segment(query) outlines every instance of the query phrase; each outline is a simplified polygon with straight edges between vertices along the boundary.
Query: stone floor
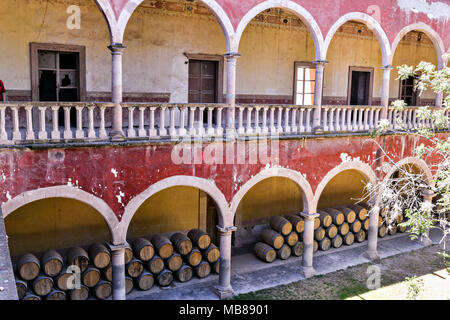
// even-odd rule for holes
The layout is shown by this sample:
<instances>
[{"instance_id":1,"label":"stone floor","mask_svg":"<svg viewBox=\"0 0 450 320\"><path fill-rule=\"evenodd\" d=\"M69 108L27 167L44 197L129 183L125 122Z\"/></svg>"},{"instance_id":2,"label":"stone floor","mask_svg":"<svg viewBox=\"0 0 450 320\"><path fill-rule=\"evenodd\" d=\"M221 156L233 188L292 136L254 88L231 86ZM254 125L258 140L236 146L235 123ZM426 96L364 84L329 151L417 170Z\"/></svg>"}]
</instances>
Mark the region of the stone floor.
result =
<instances>
[{"instance_id":1,"label":"stone floor","mask_svg":"<svg viewBox=\"0 0 450 320\"><path fill-rule=\"evenodd\" d=\"M301 258L291 258L285 261L277 260L270 264L265 263L256 258L251 252L232 256L232 270L231 283L236 294L247 293L297 281L305 279L300 275ZM170 287L166 288L155 287L148 291L142 292L135 290L126 297L130 300L217 300L218 298L214 292L214 286L218 284L218 275L213 275L204 280L194 279L187 283L174 282ZM318 251L314 257L314 267L318 276L368 262L368 260L362 256L367 247L367 242L359 244L355 244L349 247L344 246L338 249L333 249L326 252ZM386 237L378 240L378 252L381 259L399 254L416 250L425 247L418 241L409 240L409 234L404 233ZM433 230L430 236L434 244L439 243L440 237L438 230Z\"/></svg>"}]
</instances>

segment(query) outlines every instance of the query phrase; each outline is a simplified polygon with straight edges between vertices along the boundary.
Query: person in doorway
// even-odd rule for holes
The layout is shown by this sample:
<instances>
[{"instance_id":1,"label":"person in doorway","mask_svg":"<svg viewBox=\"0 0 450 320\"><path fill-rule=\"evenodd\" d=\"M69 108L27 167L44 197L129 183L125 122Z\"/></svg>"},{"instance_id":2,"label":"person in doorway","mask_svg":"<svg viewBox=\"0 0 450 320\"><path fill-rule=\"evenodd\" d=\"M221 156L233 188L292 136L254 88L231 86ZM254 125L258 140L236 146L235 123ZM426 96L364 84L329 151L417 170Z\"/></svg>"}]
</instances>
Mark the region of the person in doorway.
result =
<instances>
[{"instance_id":1,"label":"person in doorway","mask_svg":"<svg viewBox=\"0 0 450 320\"><path fill-rule=\"evenodd\" d=\"M4 84L2 80L0 80L0 101L5 101L4 94L6 91L5 86L4 88Z\"/></svg>"}]
</instances>

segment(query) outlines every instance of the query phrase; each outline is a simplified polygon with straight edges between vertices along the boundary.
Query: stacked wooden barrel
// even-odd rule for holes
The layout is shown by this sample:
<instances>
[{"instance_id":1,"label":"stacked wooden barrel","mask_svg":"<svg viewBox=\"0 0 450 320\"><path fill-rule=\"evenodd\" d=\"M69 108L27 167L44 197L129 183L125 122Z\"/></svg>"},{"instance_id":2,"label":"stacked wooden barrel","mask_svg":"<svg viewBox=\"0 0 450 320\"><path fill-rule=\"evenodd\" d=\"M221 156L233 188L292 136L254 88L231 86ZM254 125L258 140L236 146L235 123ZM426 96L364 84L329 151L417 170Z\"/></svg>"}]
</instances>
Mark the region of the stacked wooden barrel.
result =
<instances>
[{"instance_id":1,"label":"stacked wooden barrel","mask_svg":"<svg viewBox=\"0 0 450 320\"><path fill-rule=\"evenodd\" d=\"M54 249L41 254L26 254L17 259L15 266L15 276L19 299L26 300L69 300L108 299L112 293L112 277L111 254L108 248L104 244L96 243L87 248L75 247L68 250L64 255ZM206 277L213 273L219 274L220 261L220 250L212 241L210 235L198 229L192 229L188 233L176 232L169 237L161 235L155 235L150 238L138 238L133 240L125 250L126 294L129 294L134 288L144 291L150 290L155 284L165 288L175 280L181 282L187 282L195 276L201 279ZM80 268L80 287L72 289L71 283L75 280L73 270Z\"/></svg>"}]
</instances>

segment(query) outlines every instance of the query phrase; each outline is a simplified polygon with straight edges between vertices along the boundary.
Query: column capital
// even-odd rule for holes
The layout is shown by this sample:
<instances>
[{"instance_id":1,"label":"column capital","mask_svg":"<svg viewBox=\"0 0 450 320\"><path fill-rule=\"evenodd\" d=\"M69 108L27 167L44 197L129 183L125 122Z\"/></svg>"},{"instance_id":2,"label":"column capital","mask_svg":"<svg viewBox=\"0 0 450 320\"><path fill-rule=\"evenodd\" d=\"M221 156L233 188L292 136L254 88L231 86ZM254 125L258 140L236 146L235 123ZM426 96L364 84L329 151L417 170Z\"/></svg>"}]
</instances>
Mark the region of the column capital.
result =
<instances>
[{"instance_id":1,"label":"column capital","mask_svg":"<svg viewBox=\"0 0 450 320\"><path fill-rule=\"evenodd\" d=\"M230 233L230 234L238 229L236 228L238 227L233 226L227 227L222 227L218 225L216 226L218 230L222 233Z\"/></svg>"},{"instance_id":2,"label":"column capital","mask_svg":"<svg viewBox=\"0 0 450 320\"><path fill-rule=\"evenodd\" d=\"M389 70L389 71L395 68L391 65L388 65L380 67L380 69L384 70L386 70L384 71Z\"/></svg>"},{"instance_id":3,"label":"column capital","mask_svg":"<svg viewBox=\"0 0 450 320\"><path fill-rule=\"evenodd\" d=\"M329 61L323 60L316 60L311 63L318 65L323 66L325 66L328 62L329 64Z\"/></svg>"},{"instance_id":4,"label":"column capital","mask_svg":"<svg viewBox=\"0 0 450 320\"><path fill-rule=\"evenodd\" d=\"M321 216L317 213L309 213L301 212L300 215L306 219L304 220L313 220L318 217Z\"/></svg>"},{"instance_id":5,"label":"column capital","mask_svg":"<svg viewBox=\"0 0 450 320\"><path fill-rule=\"evenodd\" d=\"M116 245L115 245L111 243L107 242L109 243L106 243L107 246L112 252L121 250L122 249L128 248L131 246L126 242L122 244Z\"/></svg>"},{"instance_id":6,"label":"column capital","mask_svg":"<svg viewBox=\"0 0 450 320\"><path fill-rule=\"evenodd\" d=\"M242 55L236 52L227 52L229 53L225 53L223 56L228 60L228 59L237 58L238 58Z\"/></svg>"},{"instance_id":7,"label":"column capital","mask_svg":"<svg viewBox=\"0 0 450 320\"><path fill-rule=\"evenodd\" d=\"M423 188L421 191L421 195L424 197L432 197L430 198L434 197L435 194L433 190L427 188Z\"/></svg>"},{"instance_id":8,"label":"column capital","mask_svg":"<svg viewBox=\"0 0 450 320\"><path fill-rule=\"evenodd\" d=\"M122 54L123 52L127 47L119 43L115 43L110 45L109 44L108 48L111 52L113 54Z\"/></svg>"}]
</instances>

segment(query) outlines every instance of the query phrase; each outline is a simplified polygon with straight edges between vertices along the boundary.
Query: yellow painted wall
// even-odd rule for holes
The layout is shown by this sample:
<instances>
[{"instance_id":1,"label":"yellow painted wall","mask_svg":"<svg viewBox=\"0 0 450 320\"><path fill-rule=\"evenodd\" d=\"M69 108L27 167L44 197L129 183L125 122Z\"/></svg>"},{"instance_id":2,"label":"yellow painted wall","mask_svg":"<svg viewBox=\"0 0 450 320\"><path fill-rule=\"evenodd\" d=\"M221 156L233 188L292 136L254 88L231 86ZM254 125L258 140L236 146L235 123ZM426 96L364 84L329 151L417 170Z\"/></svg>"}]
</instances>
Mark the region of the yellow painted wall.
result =
<instances>
[{"instance_id":1,"label":"yellow painted wall","mask_svg":"<svg viewBox=\"0 0 450 320\"><path fill-rule=\"evenodd\" d=\"M82 245L89 245L96 242L103 242L110 241L109 229L103 217L95 210L91 207L81 202L75 200L62 198L53 198L36 201L28 204L18 209L5 218L5 224L8 237L11 254L13 256L19 255L27 252L39 252L51 249L59 249Z\"/></svg>"},{"instance_id":2,"label":"yellow painted wall","mask_svg":"<svg viewBox=\"0 0 450 320\"><path fill-rule=\"evenodd\" d=\"M199 190L195 188L179 186L166 189L154 195L143 203L136 213L131 222L128 231L127 238L131 239L136 237L190 229L193 228L198 228L199 212Z\"/></svg>"},{"instance_id":3,"label":"yellow painted wall","mask_svg":"<svg viewBox=\"0 0 450 320\"><path fill-rule=\"evenodd\" d=\"M340 173L330 180L330 181L324 189L320 197L318 205L318 209L320 209L349 204L358 202L360 198L364 195L364 188L366 179L364 177L359 171L353 170L347 170Z\"/></svg>"},{"instance_id":4,"label":"yellow painted wall","mask_svg":"<svg viewBox=\"0 0 450 320\"><path fill-rule=\"evenodd\" d=\"M243 225L254 220L261 219L277 215L281 215L290 213L301 212L303 208L302 198L300 188L293 181L286 178L274 177L262 181L255 185L244 197L241 202L241 220Z\"/></svg>"}]
</instances>

